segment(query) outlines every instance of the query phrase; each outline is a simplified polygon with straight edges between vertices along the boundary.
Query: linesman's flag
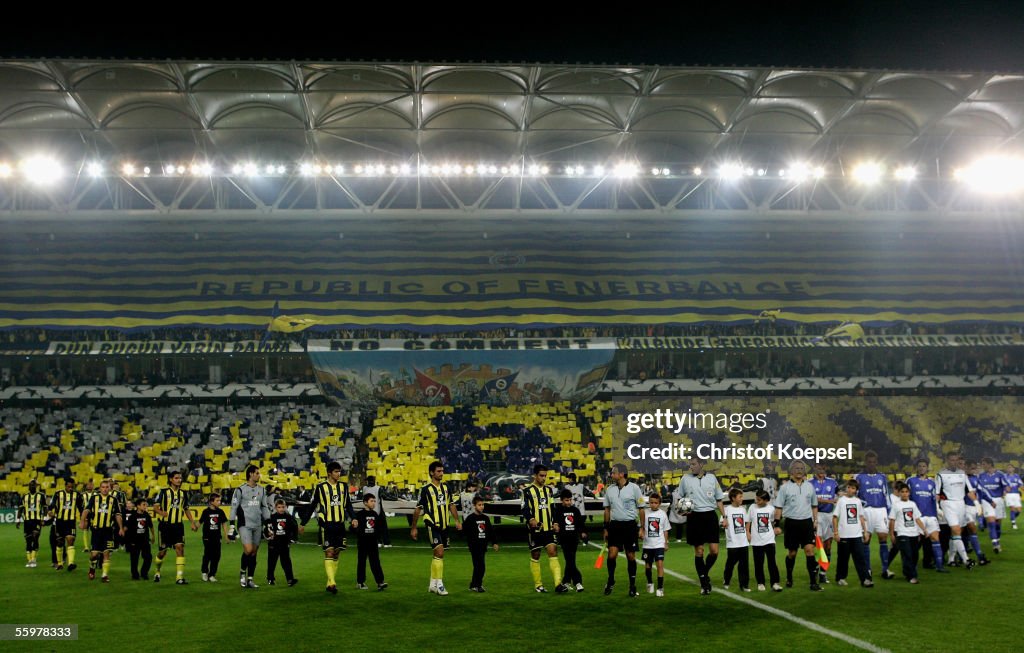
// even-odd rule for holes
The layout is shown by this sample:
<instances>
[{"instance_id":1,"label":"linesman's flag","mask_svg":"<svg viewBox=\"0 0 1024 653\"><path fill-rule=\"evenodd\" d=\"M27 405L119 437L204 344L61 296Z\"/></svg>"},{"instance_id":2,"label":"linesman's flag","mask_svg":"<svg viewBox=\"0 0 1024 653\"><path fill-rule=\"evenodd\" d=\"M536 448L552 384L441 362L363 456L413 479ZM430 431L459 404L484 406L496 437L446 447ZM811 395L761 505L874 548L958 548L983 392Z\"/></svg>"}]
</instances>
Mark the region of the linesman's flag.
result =
<instances>
[{"instance_id":1,"label":"linesman's flag","mask_svg":"<svg viewBox=\"0 0 1024 653\"><path fill-rule=\"evenodd\" d=\"M596 569L602 569L604 565L606 552L607 552L607 545L603 545L595 562L594 567Z\"/></svg>"},{"instance_id":2,"label":"linesman's flag","mask_svg":"<svg viewBox=\"0 0 1024 653\"><path fill-rule=\"evenodd\" d=\"M827 571L830 565L830 563L824 549L822 541L820 536L816 536L815 545L815 558L819 567L823 571Z\"/></svg>"}]
</instances>

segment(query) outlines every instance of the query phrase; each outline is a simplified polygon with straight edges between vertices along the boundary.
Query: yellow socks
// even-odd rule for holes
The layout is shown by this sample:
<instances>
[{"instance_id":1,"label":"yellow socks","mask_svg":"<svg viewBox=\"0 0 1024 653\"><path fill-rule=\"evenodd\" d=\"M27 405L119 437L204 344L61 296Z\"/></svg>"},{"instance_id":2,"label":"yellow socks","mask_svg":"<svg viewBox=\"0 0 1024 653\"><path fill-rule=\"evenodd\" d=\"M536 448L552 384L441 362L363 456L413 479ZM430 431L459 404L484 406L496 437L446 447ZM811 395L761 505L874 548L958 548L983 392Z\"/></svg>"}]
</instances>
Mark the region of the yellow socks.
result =
<instances>
[{"instance_id":1,"label":"yellow socks","mask_svg":"<svg viewBox=\"0 0 1024 653\"><path fill-rule=\"evenodd\" d=\"M69 566L75 562L76 552L74 546L70 546L66 548L67 560Z\"/></svg>"},{"instance_id":2,"label":"yellow socks","mask_svg":"<svg viewBox=\"0 0 1024 653\"><path fill-rule=\"evenodd\" d=\"M530 563L530 569L533 579L535 587L539 587L543 585L542 580L540 567L539 560L531 558Z\"/></svg>"},{"instance_id":3,"label":"yellow socks","mask_svg":"<svg viewBox=\"0 0 1024 653\"><path fill-rule=\"evenodd\" d=\"M556 557L549 557L549 566L553 575L554 583L556 586L561 584L562 574L559 559ZM540 575L538 569L538 577Z\"/></svg>"},{"instance_id":4,"label":"yellow socks","mask_svg":"<svg viewBox=\"0 0 1024 653\"><path fill-rule=\"evenodd\" d=\"M338 561L330 558L325 558L324 563L327 580L327 584L330 586L336 585L336 573L338 565Z\"/></svg>"},{"instance_id":5,"label":"yellow socks","mask_svg":"<svg viewBox=\"0 0 1024 653\"><path fill-rule=\"evenodd\" d=\"M110 566L111 564L109 560L105 560L102 564L102 576L106 578L109 574Z\"/></svg>"},{"instance_id":6,"label":"yellow socks","mask_svg":"<svg viewBox=\"0 0 1024 653\"><path fill-rule=\"evenodd\" d=\"M185 556L180 556L175 558L176 570L176 578L179 579L184 578L185 566Z\"/></svg>"},{"instance_id":7,"label":"yellow socks","mask_svg":"<svg viewBox=\"0 0 1024 653\"><path fill-rule=\"evenodd\" d=\"M444 562L442 558L433 557L431 565L431 580L443 580L443 568Z\"/></svg>"}]
</instances>

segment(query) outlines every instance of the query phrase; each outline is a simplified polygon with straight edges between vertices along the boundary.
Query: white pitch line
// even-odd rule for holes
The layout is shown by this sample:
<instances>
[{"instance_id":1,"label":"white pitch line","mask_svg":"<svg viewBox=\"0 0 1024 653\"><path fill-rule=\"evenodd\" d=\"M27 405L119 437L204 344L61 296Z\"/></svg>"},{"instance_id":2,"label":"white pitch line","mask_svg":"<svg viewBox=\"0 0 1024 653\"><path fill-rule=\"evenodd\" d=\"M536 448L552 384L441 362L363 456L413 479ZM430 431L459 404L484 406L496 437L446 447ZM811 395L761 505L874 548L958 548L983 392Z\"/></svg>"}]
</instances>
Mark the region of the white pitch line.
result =
<instances>
[{"instance_id":1,"label":"white pitch line","mask_svg":"<svg viewBox=\"0 0 1024 653\"><path fill-rule=\"evenodd\" d=\"M811 630L840 640L860 649L876 653L891 653L891 651L868 642L831 629L793 614L748 598L725 590L714 592L714 594L732 599L790 621ZM699 585L696 581L666 567L663 571L677 579L695 585ZM596 547L596 544L589 544Z\"/></svg>"}]
</instances>

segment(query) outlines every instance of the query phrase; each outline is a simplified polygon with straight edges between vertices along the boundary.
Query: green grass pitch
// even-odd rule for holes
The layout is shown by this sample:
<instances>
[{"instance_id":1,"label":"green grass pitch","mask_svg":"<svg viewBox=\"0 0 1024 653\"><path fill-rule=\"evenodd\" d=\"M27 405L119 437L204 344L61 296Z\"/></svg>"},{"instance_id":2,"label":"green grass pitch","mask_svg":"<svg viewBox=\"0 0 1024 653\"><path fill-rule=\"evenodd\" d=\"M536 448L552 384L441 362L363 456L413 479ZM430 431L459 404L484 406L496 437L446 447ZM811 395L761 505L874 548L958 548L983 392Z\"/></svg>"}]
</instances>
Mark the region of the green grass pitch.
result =
<instances>
[{"instance_id":1,"label":"green grass pitch","mask_svg":"<svg viewBox=\"0 0 1024 653\"><path fill-rule=\"evenodd\" d=\"M48 547L41 551L39 568L25 569L22 533L7 525L0 530L3 623L78 623L78 642L3 642L4 651L281 651L451 651L638 650L701 646L720 651L858 650L851 644L727 597L721 586L725 550L711 575L717 587L711 597L700 597L696 586L667 575L664 599L645 594L628 599L625 560L620 557L615 592L607 597L601 594L606 572L593 569L597 548L580 552L586 592L563 595L533 593L523 530L504 526L499 531L506 546L487 557L486 595L468 592L471 563L463 542L456 538L445 559L445 579L450 596L440 597L427 593L430 557L428 546L409 540L404 519L392 519L395 548L382 550L382 562L389 587L385 592L355 590L355 546L340 555L338 596L325 594L323 565L314 525L293 548L298 586L265 586L266 552L262 547L256 579L259 590L243 590L236 584L240 544L224 544L218 585L203 583L200 578L201 542L190 532L186 551L188 586L175 586L173 557L165 564L162 584L130 581L127 553L115 552L109 585L88 581L79 539L78 570L72 573L52 571ZM1018 650L1021 610L1014 600L1024 579L1024 531L1012 531L1005 522L1004 551L989 567L941 575L922 569L920 585L878 580L875 590L828 585L823 593L808 592L805 566L798 560L795 588L778 594L753 592L742 596L881 648L896 651L968 646L995 652ZM672 543L665 567L690 578L694 577L692 548ZM553 590L548 564L541 562L545 585ZM982 535L983 550L990 551L987 534ZM642 565L638 577L643 590Z\"/></svg>"}]
</instances>

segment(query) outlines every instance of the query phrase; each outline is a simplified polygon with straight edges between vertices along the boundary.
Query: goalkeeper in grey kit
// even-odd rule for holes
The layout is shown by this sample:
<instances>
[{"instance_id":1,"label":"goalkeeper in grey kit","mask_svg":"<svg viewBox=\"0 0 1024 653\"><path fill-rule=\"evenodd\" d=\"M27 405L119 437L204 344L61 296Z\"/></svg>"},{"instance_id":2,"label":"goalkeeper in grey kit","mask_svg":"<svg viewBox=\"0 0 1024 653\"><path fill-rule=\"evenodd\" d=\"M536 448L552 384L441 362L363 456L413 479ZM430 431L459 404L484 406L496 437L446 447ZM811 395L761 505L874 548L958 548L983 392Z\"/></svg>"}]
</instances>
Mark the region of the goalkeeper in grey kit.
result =
<instances>
[{"instance_id":1,"label":"goalkeeper in grey kit","mask_svg":"<svg viewBox=\"0 0 1024 653\"><path fill-rule=\"evenodd\" d=\"M230 540L236 536L241 540L243 547L241 558L240 583L241 587L254 589L258 587L253 580L255 572L258 549L262 538L262 528L265 520L270 519L271 513L267 500L265 488L259 485L260 471L255 465L249 465L246 470L246 483L235 489L232 497L229 517L232 522Z\"/></svg>"}]
</instances>

